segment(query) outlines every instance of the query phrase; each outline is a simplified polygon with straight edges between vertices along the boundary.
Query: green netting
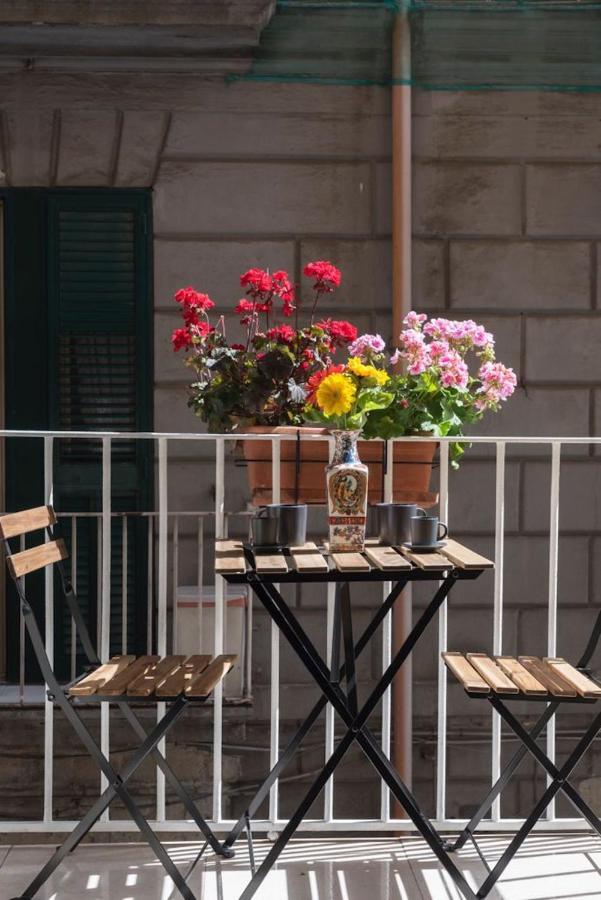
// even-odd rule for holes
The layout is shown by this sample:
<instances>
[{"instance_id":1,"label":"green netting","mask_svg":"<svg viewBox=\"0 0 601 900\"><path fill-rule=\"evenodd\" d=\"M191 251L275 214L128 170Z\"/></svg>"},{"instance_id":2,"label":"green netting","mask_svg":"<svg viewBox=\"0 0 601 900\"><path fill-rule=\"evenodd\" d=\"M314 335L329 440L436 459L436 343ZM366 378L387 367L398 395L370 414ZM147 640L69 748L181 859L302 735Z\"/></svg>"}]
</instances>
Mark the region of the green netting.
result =
<instances>
[{"instance_id":1,"label":"green netting","mask_svg":"<svg viewBox=\"0 0 601 900\"><path fill-rule=\"evenodd\" d=\"M601 91L601 2L590 0L415 0L405 3L387 0L279 0L274 17L264 31L251 69L245 78L257 80L341 84L389 85L395 83L410 83L421 88L435 90L475 90L480 89L590 91ZM409 24L411 52L393 54L395 25Z\"/></svg>"}]
</instances>

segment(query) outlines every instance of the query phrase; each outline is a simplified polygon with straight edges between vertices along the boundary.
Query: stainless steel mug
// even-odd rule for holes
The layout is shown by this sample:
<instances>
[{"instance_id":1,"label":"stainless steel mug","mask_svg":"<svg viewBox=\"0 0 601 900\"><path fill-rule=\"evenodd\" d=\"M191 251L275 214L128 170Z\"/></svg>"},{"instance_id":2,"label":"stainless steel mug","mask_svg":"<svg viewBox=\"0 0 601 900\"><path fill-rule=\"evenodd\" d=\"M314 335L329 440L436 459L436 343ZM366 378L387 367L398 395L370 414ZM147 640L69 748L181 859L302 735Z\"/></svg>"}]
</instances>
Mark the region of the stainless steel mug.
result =
<instances>
[{"instance_id":1,"label":"stainless steel mug","mask_svg":"<svg viewBox=\"0 0 601 900\"><path fill-rule=\"evenodd\" d=\"M276 537L276 543L280 546L296 546L304 544L306 540L307 516L307 504L270 504L260 509L268 519L275 520L277 524Z\"/></svg>"},{"instance_id":2,"label":"stainless steel mug","mask_svg":"<svg viewBox=\"0 0 601 900\"><path fill-rule=\"evenodd\" d=\"M411 544L425 547L435 545L446 537L448 531L447 527L444 523L440 522L438 516L422 516L411 518Z\"/></svg>"},{"instance_id":3,"label":"stainless steel mug","mask_svg":"<svg viewBox=\"0 0 601 900\"><path fill-rule=\"evenodd\" d=\"M265 508L260 508L250 520L252 541L254 547L260 547L275 546L278 542L278 519L267 515Z\"/></svg>"},{"instance_id":4,"label":"stainless steel mug","mask_svg":"<svg viewBox=\"0 0 601 900\"><path fill-rule=\"evenodd\" d=\"M388 504L379 504L380 525L379 536L382 543L397 546L411 541L411 520L417 516L426 516L426 511L415 504L392 503Z\"/></svg>"}]
</instances>

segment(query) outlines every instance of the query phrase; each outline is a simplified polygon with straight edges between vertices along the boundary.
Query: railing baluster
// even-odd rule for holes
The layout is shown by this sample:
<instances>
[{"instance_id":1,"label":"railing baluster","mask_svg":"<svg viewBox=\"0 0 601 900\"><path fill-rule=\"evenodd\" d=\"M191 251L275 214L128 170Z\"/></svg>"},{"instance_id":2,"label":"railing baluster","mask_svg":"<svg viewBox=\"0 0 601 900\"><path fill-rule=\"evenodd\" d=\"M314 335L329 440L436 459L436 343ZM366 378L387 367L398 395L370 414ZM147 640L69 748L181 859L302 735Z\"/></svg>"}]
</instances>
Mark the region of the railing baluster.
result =
<instances>
[{"instance_id":1,"label":"railing baluster","mask_svg":"<svg viewBox=\"0 0 601 900\"><path fill-rule=\"evenodd\" d=\"M203 652L204 633L203 632L203 611L204 593L203 589L204 583L204 518L199 516L197 522L198 522L197 543L197 574L198 596L197 616L198 630L198 646L199 652Z\"/></svg>"},{"instance_id":2,"label":"railing baluster","mask_svg":"<svg viewBox=\"0 0 601 900\"><path fill-rule=\"evenodd\" d=\"M222 755L223 733L223 684L221 680L214 692L213 768L213 820L218 823L222 817ZM225 468L225 440L219 436L216 440L215 498L215 538L224 538ZM223 653L223 625L224 579L220 576L215 574L214 643L214 656Z\"/></svg>"},{"instance_id":3,"label":"railing baluster","mask_svg":"<svg viewBox=\"0 0 601 900\"><path fill-rule=\"evenodd\" d=\"M157 621L157 654L162 657L167 654L167 580L168 558L168 474L167 470L168 460L168 444L166 438L161 437L158 441L159 521L158 570ZM162 822L166 819L165 776L158 766L156 770L157 812L157 821ZM157 722L165 716L166 708L166 703L157 703ZM164 737L158 745L159 752L166 756L166 741Z\"/></svg>"},{"instance_id":4,"label":"railing baluster","mask_svg":"<svg viewBox=\"0 0 601 900\"><path fill-rule=\"evenodd\" d=\"M122 595L121 599L122 607L122 654L127 655L128 635L128 518L125 513L122 518Z\"/></svg>"},{"instance_id":5,"label":"railing baluster","mask_svg":"<svg viewBox=\"0 0 601 900\"><path fill-rule=\"evenodd\" d=\"M51 823L53 819L53 764L54 734L54 705L45 694L44 713L44 805L43 810L45 823ZM45 570L45 648L51 667L54 662L54 576L53 567L47 566ZM44 492L47 504L53 505L53 477L54 437L44 437ZM46 533L46 541L50 540Z\"/></svg>"},{"instance_id":6,"label":"railing baluster","mask_svg":"<svg viewBox=\"0 0 601 900\"><path fill-rule=\"evenodd\" d=\"M101 514L96 513L96 536L97 540L96 563L97 570L96 587L96 651L99 657L101 656L102 615L102 548L103 544L102 537L102 519Z\"/></svg>"},{"instance_id":7,"label":"railing baluster","mask_svg":"<svg viewBox=\"0 0 601 900\"><path fill-rule=\"evenodd\" d=\"M505 499L505 474L506 446L504 442L497 442L496 448L495 531L495 560L493 614L493 654L498 655L502 654L503 634L503 577L504 555ZM492 784L498 780L501 770L501 719L494 709L492 715L492 753L491 772ZM493 821L499 821L501 816L501 795L494 800L491 812Z\"/></svg>"},{"instance_id":8,"label":"railing baluster","mask_svg":"<svg viewBox=\"0 0 601 900\"><path fill-rule=\"evenodd\" d=\"M436 793L436 817L440 822L445 818L446 804L446 769L447 747L447 687L446 668L442 662L441 653L447 649L448 614L447 609L447 601L445 600L439 611L438 628L438 705L437 728L437 770ZM440 519L449 525L449 505L448 488L449 466L449 444L445 442L440 442L440 498L439 503Z\"/></svg>"},{"instance_id":9,"label":"railing baluster","mask_svg":"<svg viewBox=\"0 0 601 900\"><path fill-rule=\"evenodd\" d=\"M557 654L557 610L558 586L559 520L560 473L561 461L561 442L554 441L552 445L550 496L549 557L549 577L547 655L554 658ZM547 734L546 747L547 755L551 761L555 762L556 746L556 718L552 717L547 726ZM555 820L555 798L547 807L546 816L547 820L551 821ZM550 776L547 776L547 786L550 782Z\"/></svg>"},{"instance_id":10,"label":"railing baluster","mask_svg":"<svg viewBox=\"0 0 601 900\"><path fill-rule=\"evenodd\" d=\"M71 570L70 574L72 588L77 597L77 533L78 519L76 515L71 516ZM77 634L74 620L71 616L71 660L70 675L72 681L76 676L76 656Z\"/></svg>"},{"instance_id":11,"label":"railing baluster","mask_svg":"<svg viewBox=\"0 0 601 900\"><path fill-rule=\"evenodd\" d=\"M21 705L24 701L25 685L25 653L26 641L25 618L23 614L23 610L21 604L19 604L19 697ZM21 535L19 540L20 550L22 551L26 548L25 535ZM25 590L25 575L18 580L21 586L21 590Z\"/></svg>"},{"instance_id":12,"label":"railing baluster","mask_svg":"<svg viewBox=\"0 0 601 900\"><path fill-rule=\"evenodd\" d=\"M173 535L172 539L173 543L172 551L173 559L173 576L172 599L172 653L178 652L177 648L178 638L178 611L179 549L179 516L175 514L173 525Z\"/></svg>"},{"instance_id":13,"label":"railing baluster","mask_svg":"<svg viewBox=\"0 0 601 900\"><path fill-rule=\"evenodd\" d=\"M332 645L334 622L335 590L336 585L328 582L327 589L326 632L326 639L327 645L326 650L328 667L332 662ZM335 720L333 707L328 703L325 713L324 749L326 762L334 751L335 729ZM326 822L331 822L333 818L334 780L336 776L332 775L324 788L324 818ZM332 461L335 446L333 437L328 437L329 460Z\"/></svg>"},{"instance_id":14,"label":"railing baluster","mask_svg":"<svg viewBox=\"0 0 601 900\"><path fill-rule=\"evenodd\" d=\"M147 520L147 621L147 654L151 656L153 647L153 633L154 593L154 514L150 513Z\"/></svg>"},{"instance_id":15,"label":"railing baluster","mask_svg":"<svg viewBox=\"0 0 601 900\"><path fill-rule=\"evenodd\" d=\"M280 696L280 655L279 630L276 624L271 620L270 656L271 660L270 673L270 769L277 763L279 756L279 724L280 712L279 708ZM280 503L281 496L280 441L273 438L271 442L272 460L272 503ZM276 779L270 790L269 809L269 819L274 824L278 817L279 789L279 780ZM275 584L275 590L279 590L279 585Z\"/></svg>"},{"instance_id":16,"label":"railing baluster","mask_svg":"<svg viewBox=\"0 0 601 900\"><path fill-rule=\"evenodd\" d=\"M382 733L381 746L385 755L390 759L391 743L391 709L392 689L388 688L382 699ZM393 502L394 454L394 440L388 440L386 450L386 470L384 474L384 502ZM382 627L382 672L386 670L391 663L392 641L392 611L384 619ZM387 823L390 819L390 791L383 781L381 787L381 820ZM382 603L386 600L392 590L392 582L383 582Z\"/></svg>"},{"instance_id":17,"label":"railing baluster","mask_svg":"<svg viewBox=\"0 0 601 900\"><path fill-rule=\"evenodd\" d=\"M111 478L111 441L110 437L103 437L102 442L102 577L101 602L101 625L100 658L103 663L110 658L111 594L111 551L112 547L111 534L112 519L111 494L112 489ZM105 702L100 704L101 748L106 757L110 756L110 704ZM108 782L105 775L101 773L101 793L107 788ZM102 814L102 821L109 821L109 808Z\"/></svg>"}]
</instances>

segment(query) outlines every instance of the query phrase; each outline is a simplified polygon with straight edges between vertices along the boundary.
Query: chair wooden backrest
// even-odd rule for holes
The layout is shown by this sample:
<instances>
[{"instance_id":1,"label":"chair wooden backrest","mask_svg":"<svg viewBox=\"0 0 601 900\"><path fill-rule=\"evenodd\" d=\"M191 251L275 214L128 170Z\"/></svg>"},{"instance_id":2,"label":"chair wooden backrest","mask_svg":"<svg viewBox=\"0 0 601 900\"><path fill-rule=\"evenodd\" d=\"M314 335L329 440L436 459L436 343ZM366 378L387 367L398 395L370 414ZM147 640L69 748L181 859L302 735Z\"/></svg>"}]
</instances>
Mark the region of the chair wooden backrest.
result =
<instances>
[{"instance_id":1,"label":"chair wooden backrest","mask_svg":"<svg viewBox=\"0 0 601 900\"><path fill-rule=\"evenodd\" d=\"M0 516L0 535L6 543L8 569L13 578L16 579L67 558L68 554L64 541L53 539L42 544L14 553L10 551L9 539L21 536L35 531L49 529L56 524L56 516L52 506L42 506L36 508Z\"/></svg>"},{"instance_id":2,"label":"chair wooden backrest","mask_svg":"<svg viewBox=\"0 0 601 900\"><path fill-rule=\"evenodd\" d=\"M76 632L89 663L96 664L100 661L93 645L67 573L62 563L69 556L63 539L55 538L53 530L58 521L52 506L47 505L14 513L10 513L0 516L0 538L4 543L7 565L9 572L13 579L23 612L27 613L26 625L40 665L47 681L53 677L51 664L47 657L34 612L27 599L22 581L23 577L48 566L57 564L63 592L74 623ZM48 540L27 549L13 552L9 541L40 530L45 530Z\"/></svg>"}]
</instances>

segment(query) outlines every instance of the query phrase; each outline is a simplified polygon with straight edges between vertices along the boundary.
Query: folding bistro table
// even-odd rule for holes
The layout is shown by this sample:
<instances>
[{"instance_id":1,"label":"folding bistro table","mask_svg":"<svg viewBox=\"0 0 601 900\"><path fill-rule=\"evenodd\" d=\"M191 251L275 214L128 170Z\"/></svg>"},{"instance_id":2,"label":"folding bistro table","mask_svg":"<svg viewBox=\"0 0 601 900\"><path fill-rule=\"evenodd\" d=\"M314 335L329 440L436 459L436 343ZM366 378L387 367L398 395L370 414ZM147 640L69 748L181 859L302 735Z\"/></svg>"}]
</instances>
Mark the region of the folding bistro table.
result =
<instances>
[{"instance_id":1,"label":"folding bistro table","mask_svg":"<svg viewBox=\"0 0 601 900\"><path fill-rule=\"evenodd\" d=\"M274 553L254 553L237 541L217 541L215 570L231 584L248 584L282 633L321 691L320 697L224 842L224 848L231 848L245 828L248 834L253 876L239 900L250 900L352 744L356 742L467 899L476 896L448 853L443 839L434 828L386 755L368 726L368 720L399 670L457 582L476 578L494 563L449 539L440 552L418 554L375 543L367 546L364 553L330 553L312 543ZM255 871L250 825L253 816L317 719L329 702L346 727L345 733L262 863ZM365 648L407 584L424 581L432 583L434 595L365 702L360 704L356 682L356 658ZM323 583L336 584L331 665L327 665L276 585ZM354 641L350 586L355 583L392 582L392 590L377 609L359 639ZM344 659L339 658L342 641Z\"/></svg>"}]
</instances>

